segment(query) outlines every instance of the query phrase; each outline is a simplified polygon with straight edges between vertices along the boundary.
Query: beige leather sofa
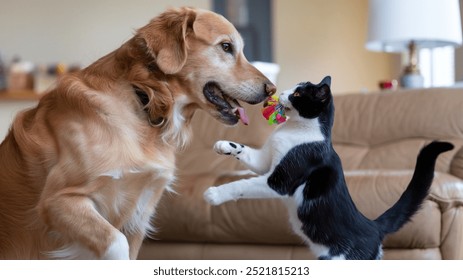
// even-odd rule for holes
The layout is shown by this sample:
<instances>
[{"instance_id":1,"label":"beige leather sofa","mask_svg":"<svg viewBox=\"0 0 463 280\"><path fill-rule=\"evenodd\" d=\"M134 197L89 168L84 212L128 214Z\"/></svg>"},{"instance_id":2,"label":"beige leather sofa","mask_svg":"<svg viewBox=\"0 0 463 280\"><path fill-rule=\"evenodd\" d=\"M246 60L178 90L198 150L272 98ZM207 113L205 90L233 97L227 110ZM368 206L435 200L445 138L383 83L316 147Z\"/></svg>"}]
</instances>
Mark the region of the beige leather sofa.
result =
<instances>
[{"instance_id":1,"label":"beige leather sofa","mask_svg":"<svg viewBox=\"0 0 463 280\"><path fill-rule=\"evenodd\" d=\"M452 141L456 147L453 151L443 154L438 160L435 179L430 194L419 213L407 225L384 241L385 259L463 259L463 137L463 89L426 89L364 94L335 96L336 117L333 138L335 148L342 159L350 192L359 209L368 217L375 218L397 200L410 179L418 151L428 142L435 139ZM146 239L138 259L309 259L314 258L298 237L291 232L285 208L279 200L244 200L213 207L203 201L202 194L207 187L240 178L236 171L244 169L235 158L217 155L211 150L215 140L228 139L259 147L274 127L267 124L260 114L260 106L247 106L252 121L250 125L226 128L200 111L194 118L194 141L178 158L179 174L176 187L178 194L166 193L161 202L154 224L157 230L152 239Z\"/></svg>"}]
</instances>

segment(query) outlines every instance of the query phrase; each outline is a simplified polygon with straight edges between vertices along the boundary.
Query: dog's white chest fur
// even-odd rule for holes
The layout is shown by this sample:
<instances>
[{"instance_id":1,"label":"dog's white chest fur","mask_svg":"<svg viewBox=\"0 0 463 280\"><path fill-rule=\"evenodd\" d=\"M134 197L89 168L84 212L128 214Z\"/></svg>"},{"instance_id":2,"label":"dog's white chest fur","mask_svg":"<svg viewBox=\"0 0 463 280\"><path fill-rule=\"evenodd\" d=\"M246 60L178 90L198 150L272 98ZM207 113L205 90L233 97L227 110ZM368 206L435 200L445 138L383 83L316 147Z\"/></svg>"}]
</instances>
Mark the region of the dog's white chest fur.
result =
<instances>
[{"instance_id":1,"label":"dog's white chest fur","mask_svg":"<svg viewBox=\"0 0 463 280\"><path fill-rule=\"evenodd\" d=\"M149 204L154 194L153 190L147 188L147 189L143 190L139 196L134 210L131 216L128 221L124 226L124 231L129 233L142 232L152 231L153 229L150 222L151 215L146 215L145 211L148 206L149 208Z\"/></svg>"},{"instance_id":2,"label":"dog's white chest fur","mask_svg":"<svg viewBox=\"0 0 463 280\"><path fill-rule=\"evenodd\" d=\"M161 175L151 170L132 168L126 170L120 169L115 169L102 173L100 177L110 177L113 187L119 190L115 195L112 205L105 205L98 211L110 221L111 215L115 214L119 217L126 215L128 213L132 213L125 220L123 224L123 232L133 233L140 232L142 233L153 230L150 224L150 219L154 211L150 209L153 198L159 190L157 181L166 181L165 188L170 191L170 183L174 180L174 175L168 175L172 172L166 172ZM161 169L158 165L155 170Z\"/></svg>"}]
</instances>

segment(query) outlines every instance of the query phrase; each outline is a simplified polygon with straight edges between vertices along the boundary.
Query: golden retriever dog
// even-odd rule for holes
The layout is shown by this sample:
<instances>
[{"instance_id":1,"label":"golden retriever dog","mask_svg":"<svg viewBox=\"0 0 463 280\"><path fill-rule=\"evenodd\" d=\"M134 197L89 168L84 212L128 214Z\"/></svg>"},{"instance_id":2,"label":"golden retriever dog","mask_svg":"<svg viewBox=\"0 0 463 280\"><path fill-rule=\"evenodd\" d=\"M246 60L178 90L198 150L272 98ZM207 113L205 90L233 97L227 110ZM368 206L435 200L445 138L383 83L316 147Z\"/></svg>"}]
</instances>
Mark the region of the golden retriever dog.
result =
<instances>
[{"instance_id":1,"label":"golden retriever dog","mask_svg":"<svg viewBox=\"0 0 463 280\"><path fill-rule=\"evenodd\" d=\"M260 103L277 90L265 76L249 63L243 54L243 41L234 26L223 17L210 11L183 7L167 10L136 31L134 36L117 49L78 72L63 76L53 88L41 98L37 106L18 114L0 148L0 259L38 259L57 258L80 259L136 259L141 244L150 227L150 222L163 191L171 186L175 178L175 154L190 138L190 121L196 109L202 109L226 125L235 125L241 120L246 123L246 115L238 101L254 104Z\"/></svg>"}]
</instances>

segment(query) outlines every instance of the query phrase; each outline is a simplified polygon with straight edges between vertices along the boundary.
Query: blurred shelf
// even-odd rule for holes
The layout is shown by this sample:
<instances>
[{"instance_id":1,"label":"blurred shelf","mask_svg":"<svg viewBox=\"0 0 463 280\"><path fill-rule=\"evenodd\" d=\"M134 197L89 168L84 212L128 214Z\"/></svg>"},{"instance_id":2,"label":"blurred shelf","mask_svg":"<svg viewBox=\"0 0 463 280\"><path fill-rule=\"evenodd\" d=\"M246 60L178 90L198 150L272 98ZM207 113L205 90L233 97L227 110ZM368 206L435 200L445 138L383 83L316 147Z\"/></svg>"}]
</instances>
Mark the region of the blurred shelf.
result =
<instances>
[{"instance_id":1,"label":"blurred shelf","mask_svg":"<svg viewBox=\"0 0 463 280\"><path fill-rule=\"evenodd\" d=\"M37 101L40 99L40 95L35 92L31 90L21 90L19 91L0 91L0 102L5 101Z\"/></svg>"}]
</instances>

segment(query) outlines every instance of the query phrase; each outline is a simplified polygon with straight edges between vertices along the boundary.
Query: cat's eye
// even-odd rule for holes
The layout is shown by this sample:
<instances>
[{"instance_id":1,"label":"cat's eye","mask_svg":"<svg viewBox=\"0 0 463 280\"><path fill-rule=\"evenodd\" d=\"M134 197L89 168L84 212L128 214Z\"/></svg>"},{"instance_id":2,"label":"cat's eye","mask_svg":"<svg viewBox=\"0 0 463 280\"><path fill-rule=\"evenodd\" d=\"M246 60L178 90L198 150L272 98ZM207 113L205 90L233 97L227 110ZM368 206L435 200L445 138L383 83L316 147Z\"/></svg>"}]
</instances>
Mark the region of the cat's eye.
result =
<instances>
[{"instance_id":1,"label":"cat's eye","mask_svg":"<svg viewBox=\"0 0 463 280\"><path fill-rule=\"evenodd\" d=\"M231 43L229 43L225 42L221 44L221 46L224 52L232 54L233 52L233 48Z\"/></svg>"},{"instance_id":2,"label":"cat's eye","mask_svg":"<svg viewBox=\"0 0 463 280\"><path fill-rule=\"evenodd\" d=\"M300 95L300 93L298 92L294 92L293 95L295 97L299 97Z\"/></svg>"}]
</instances>

